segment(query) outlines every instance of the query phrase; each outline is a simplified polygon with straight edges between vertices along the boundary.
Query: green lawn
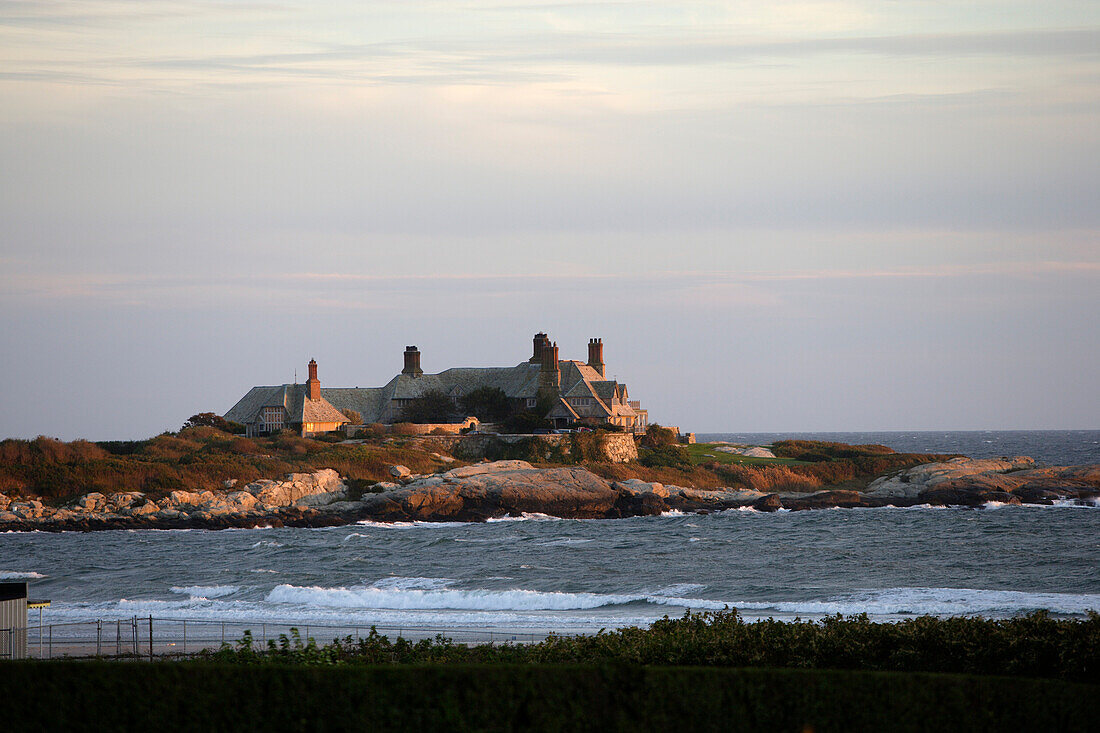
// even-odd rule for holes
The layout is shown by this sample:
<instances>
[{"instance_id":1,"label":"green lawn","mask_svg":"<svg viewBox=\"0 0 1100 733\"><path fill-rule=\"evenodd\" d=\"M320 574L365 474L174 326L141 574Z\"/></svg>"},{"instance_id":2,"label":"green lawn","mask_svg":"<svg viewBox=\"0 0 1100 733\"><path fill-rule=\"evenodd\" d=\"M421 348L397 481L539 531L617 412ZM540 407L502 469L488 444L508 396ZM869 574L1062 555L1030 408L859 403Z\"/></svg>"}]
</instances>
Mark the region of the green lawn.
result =
<instances>
[{"instance_id":1,"label":"green lawn","mask_svg":"<svg viewBox=\"0 0 1100 733\"><path fill-rule=\"evenodd\" d=\"M786 458L761 458L741 456L717 450L722 444L706 443L697 443L684 446L688 453L694 465L710 462L716 462L722 464L759 465L803 465L807 462Z\"/></svg>"}]
</instances>

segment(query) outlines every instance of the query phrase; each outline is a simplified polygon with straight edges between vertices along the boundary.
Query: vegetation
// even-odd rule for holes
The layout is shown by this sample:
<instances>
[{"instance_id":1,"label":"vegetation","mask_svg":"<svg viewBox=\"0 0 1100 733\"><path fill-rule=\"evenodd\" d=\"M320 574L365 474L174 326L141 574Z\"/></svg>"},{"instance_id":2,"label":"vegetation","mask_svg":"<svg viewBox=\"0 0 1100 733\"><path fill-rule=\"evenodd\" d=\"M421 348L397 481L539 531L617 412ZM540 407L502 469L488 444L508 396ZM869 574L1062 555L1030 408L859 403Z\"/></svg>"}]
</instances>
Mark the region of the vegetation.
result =
<instances>
[{"instance_id":1,"label":"vegetation","mask_svg":"<svg viewBox=\"0 0 1100 733\"><path fill-rule=\"evenodd\" d=\"M645 433L639 441L639 446L651 449L657 449L669 446L677 445L679 443L677 433L670 428L663 427L656 423L648 425Z\"/></svg>"},{"instance_id":2,"label":"vegetation","mask_svg":"<svg viewBox=\"0 0 1100 733\"><path fill-rule=\"evenodd\" d=\"M398 423L388 434L382 425L364 426L362 443L346 444L334 436L303 438L288 430L266 437L247 438L202 425L140 441L64 442L41 436L33 440L0 440L0 493L37 496L50 503L63 503L89 492L141 491L155 499L177 489L195 491L219 489L227 478L245 483L261 478L278 478L289 472L333 468L347 478L374 481L388 480L387 466L402 463L417 473L432 472L438 465L421 439L408 440L420 432L412 423ZM523 459L542 466L582 464L607 480L637 479L698 488L738 487L768 492L811 492L826 488L862 489L877 476L951 456L894 453L879 446L849 446L788 441L775 447L787 455L821 454L828 459L808 462L791 458L724 461L709 447L669 445L639 449L639 462L604 463L602 449L607 431L572 432L553 443L533 436L514 443L490 441L483 455L464 455L461 443L455 449L456 457L476 460Z\"/></svg>"},{"instance_id":3,"label":"vegetation","mask_svg":"<svg viewBox=\"0 0 1100 733\"><path fill-rule=\"evenodd\" d=\"M481 387L472 391L459 401L462 413L467 416L472 415L482 422L497 422L506 418L511 414L512 410L511 402L503 390L493 387Z\"/></svg>"},{"instance_id":4,"label":"vegetation","mask_svg":"<svg viewBox=\"0 0 1100 733\"><path fill-rule=\"evenodd\" d=\"M351 409L341 409L340 411L348 420L350 425L362 425L362 417L359 412Z\"/></svg>"},{"instance_id":5,"label":"vegetation","mask_svg":"<svg viewBox=\"0 0 1100 733\"><path fill-rule=\"evenodd\" d=\"M1094 730L1096 685L1039 679L830 670L693 668L627 664L551 665L476 664L315 666L267 663L244 670L239 666L208 661L152 664L56 661L52 662L10 662L0 665L0 684L6 689L27 689L46 704L11 705L4 714L9 730L59 730L256 731L454 730L459 731L556 730L645 731L867 731Z\"/></svg>"},{"instance_id":6,"label":"vegetation","mask_svg":"<svg viewBox=\"0 0 1100 733\"><path fill-rule=\"evenodd\" d=\"M413 399L402 409L401 416L403 421L412 423L425 424L448 422L455 413L455 406L452 398L440 390L431 390Z\"/></svg>"},{"instance_id":7,"label":"vegetation","mask_svg":"<svg viewBox=\"0 0 1100 733\"><path fill-rule=\"evenodd\" d=\"M239 423L229 421L217 414L212 412L204 412L191 416L184 424L181 429L185 430L189 428L202 427L210 427L225 432L233 434L241 434L245 433L245 426Z\"/></svg>"},{"instance_id":8,"label":"vegetation","mask_svg":"<svg viewBox=\"0 0 1100 733\"><path fill-rule=\"evenodd\" d=\"M350 479L389 480L388 466L400 463L417 472L431 473L438 465L427 452L385 443L356 445L327 443L323 440L303 438L289 431L262 438L237 437L211 427L196 427L142 441L109 442L101 444L79 441L67 443L43 436L30 441L11 439L0 441L0 493L36 495L51 503L63 503L88 492L142 491L154 499L177 489L196 491L220 489L225 479L238 479L243 483L263 478L276 479L289 472L332 468Z\"/></svg>"},{"instance_id":9,"label":"vegetation","mask_svg":"<svg viewBox=\"0 0 1100 733\"><path fill-rule=\"evenodd\" d=\"M348 637L319 647L312 638L304 644L297 634L269 641L266 649L256 648L249 633L234 647L225 644L220 651L206 653L207 658L233 664L450 664L454 663L561 664L627 663L649 665L867 670L1045 677L1100 684L1100 614L1092 613L1085 620L1053 619L1045 611L1015 618L995 620L970 617L938 618L927 616L891 623L872 623L865 614L827 617L820 621L745 621L734 609L659 620L648 628L628 628L587 636L551 637L541 643L465 646L439 636L413 643L400 637L392 642L372 629L367 637L357 640Z\"/></svg>"},{"instance_id":10,"label":"vegetation","mask_svg":"<svg viewBox=\"0 0 1100 733\"><path fill-rule=\"evenodd\" d=\"M654 468L667 467L687 471L693 467L692 460L686 451L677 445L664 445L666 446L649 449L644 447L639 450L639 463L644 466Z\"/></svg>"}]
</instances>

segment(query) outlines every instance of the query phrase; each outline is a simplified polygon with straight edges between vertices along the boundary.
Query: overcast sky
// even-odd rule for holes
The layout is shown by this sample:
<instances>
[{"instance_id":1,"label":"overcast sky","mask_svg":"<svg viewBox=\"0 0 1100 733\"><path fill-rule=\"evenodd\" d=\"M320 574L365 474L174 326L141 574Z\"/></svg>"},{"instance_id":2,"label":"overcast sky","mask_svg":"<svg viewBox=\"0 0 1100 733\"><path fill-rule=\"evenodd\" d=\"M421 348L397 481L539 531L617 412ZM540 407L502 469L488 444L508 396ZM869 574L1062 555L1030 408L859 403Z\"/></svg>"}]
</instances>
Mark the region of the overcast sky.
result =
<instances>
[{"instance_id":1,"label":"overcast sky","mask_svg":"<svg viewBox=\"0 0 1100 733\"><path fill-rule=\"evenodd\" d=\"M404 345L418 344L425 369L513 364L528 358L534 331L547 330L566 358L585 359L588 337L603 337L608 367L659 422L697 431L1100 428L1100 4L1093 0L876 0L717 2L249 2L0 0L0 374L0 437L137 438L176 428L195 411L227 411L252 385L290 382L316 357L324 386L380 386L400 370Z\"/></svg>"}]
</instances>

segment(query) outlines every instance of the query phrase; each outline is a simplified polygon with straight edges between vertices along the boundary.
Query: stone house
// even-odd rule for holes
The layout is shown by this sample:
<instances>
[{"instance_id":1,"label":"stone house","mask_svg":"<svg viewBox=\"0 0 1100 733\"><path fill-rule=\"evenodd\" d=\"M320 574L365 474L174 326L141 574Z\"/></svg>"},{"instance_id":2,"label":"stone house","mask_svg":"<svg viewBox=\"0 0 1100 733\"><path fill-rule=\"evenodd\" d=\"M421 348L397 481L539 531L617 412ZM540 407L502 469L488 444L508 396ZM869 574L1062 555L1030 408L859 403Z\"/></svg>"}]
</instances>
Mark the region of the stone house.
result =
<instances>
[{"instance_id":1,"label":"stone house","mask_svg":"<svg viewBox=\"0 0 1100 733\"><path fill-rule=\"evenodd\" d=\"M311 359L308 366L309 379L305 385L295 384L253 387L223 416L228 420L246 425L246 436L269 434L285 429L292 429L305 437L335 431L349 422L348 418L323 397L317 373L317 362Z\"/></svg>"},{"instance_id":2,"label":"stone house","mask_svg":"<svg viewBox=\"0 0 1100 733\"><path fill-rule=\"evenodd\" d=\"M416 346L407 346L404 353L404 369L384 386L372 388L324 388L320 393L336 408L354 410L362 416L364 422L389 424L400 421L402 409L413 400L429 392L438 391L450 396L458 404L461 398L478 388L487 387L500 389L509 398L514 411L533 410L540 405L551 405L547 416L559 427L574 425L611 425L643 433L648 423L648 414L637 401L631 401L626 385L606 378L602 339L589 339L587 361L561 360L556 342L552 344L546 333L534 335L532 357L514 366L478 368L451 368L435 374L426 374L421 367L421 353Z\"/></svg>"}]
</instances>

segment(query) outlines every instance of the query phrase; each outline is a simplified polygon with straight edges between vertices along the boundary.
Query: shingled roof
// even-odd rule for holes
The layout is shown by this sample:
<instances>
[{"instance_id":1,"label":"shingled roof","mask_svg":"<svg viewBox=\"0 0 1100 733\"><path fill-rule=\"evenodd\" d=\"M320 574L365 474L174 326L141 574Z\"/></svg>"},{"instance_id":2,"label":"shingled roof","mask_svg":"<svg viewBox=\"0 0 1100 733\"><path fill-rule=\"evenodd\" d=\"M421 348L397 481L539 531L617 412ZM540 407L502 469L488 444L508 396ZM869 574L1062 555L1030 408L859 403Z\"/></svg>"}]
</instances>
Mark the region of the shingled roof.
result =
<instances>
[{"instance_id":1,"label":"shingled roof","mask_svg":"<svg viewBox=\"0 0 1100 733\"><path fill-rule=\"evenodd\" d=\"M345 423L349 420L323 397L318 400L308 400L308 389L306 385L298 384L286 384L275 386L264 386L254 387L224 415L227 420L244 424L251 424L259 421L259 414L264 407L282 407L287 413L287 422L291 424L302 423L331 422Z\"/></svg>"}]
</instances>

